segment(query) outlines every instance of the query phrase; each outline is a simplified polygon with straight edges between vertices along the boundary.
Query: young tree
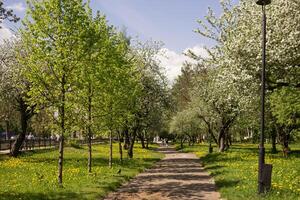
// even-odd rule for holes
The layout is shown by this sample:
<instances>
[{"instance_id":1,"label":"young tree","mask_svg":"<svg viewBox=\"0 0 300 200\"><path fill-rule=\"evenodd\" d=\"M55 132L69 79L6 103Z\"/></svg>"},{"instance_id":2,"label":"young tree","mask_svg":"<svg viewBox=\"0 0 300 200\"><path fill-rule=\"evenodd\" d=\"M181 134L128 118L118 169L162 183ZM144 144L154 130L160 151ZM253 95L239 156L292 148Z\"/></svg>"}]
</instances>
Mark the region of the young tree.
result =
<instances>
[{"instance_id":1,"label":"young tree","mask_svg":"<svg viewBox=\"0 0 300 200\"><path fill-rule=\"evenodd\" d=\"M85 52L82 51L85 41L85 32L88 27L88 23L89 19L86 8L82 1L51 0L41 1L33 0L28 3L28 8L27 16L23 23L24 27L21 31L21 37L26 51L31 53L26 57L20 57L21 62L26 68L24 71L25 76L30 82L32 87L29 93L30 100L33 104L50 106L54 108L56 115L56 125L60 127L59 150L59 159L58 182L62 187L64 138L71 128L67 126L72 106L72 94L76 84L77 70L81 63L81 60Z\"/></svg>"}]
</instances>

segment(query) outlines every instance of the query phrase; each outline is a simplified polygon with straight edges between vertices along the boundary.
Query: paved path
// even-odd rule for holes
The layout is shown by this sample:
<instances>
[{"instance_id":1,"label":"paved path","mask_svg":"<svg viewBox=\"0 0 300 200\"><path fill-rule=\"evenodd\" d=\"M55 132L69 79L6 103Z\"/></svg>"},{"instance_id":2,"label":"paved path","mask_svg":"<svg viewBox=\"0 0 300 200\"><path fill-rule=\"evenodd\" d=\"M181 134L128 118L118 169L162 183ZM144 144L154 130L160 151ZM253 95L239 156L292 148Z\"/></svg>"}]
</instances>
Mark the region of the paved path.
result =
<instances>
[{"instance_id":1,"label":"paved path","mask_svg":"<svg viewBox=\"0 0 300 200\"><path fill-rule=\"evenodd\" d=\"M132 181L122 187L115 192L108 195L104 200L217 200L220 198L220 194L216 190L215 185L213 180L203 168L199 162L199 160L193 153L180 153L171 148L160 148L160 151L166 155L165 158L158 162L153 168L149 169L135 177Z\"/></svg>"}]
</instances>

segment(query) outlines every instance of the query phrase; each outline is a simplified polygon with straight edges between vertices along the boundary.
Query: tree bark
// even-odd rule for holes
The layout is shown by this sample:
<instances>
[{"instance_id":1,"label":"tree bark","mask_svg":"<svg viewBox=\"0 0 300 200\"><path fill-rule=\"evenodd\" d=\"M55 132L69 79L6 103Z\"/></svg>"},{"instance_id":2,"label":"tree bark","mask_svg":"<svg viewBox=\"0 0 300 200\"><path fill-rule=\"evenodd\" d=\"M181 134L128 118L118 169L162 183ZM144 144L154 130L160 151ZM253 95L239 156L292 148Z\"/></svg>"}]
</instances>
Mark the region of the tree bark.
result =
<instances>
[{"instance_id":1,"label":"tree bark","mask_svg":"<svg viewBox=\"0 0 300 200\"><path fill-rule=\"evenodd\" d=\"M272 146L271 153L277 153L276 143L276 139L277 135L275 130L272 130L271 138L272 142Z\"/></svg>"},{"instance_id":2,"label":"tree bark","mask_svg":"<svg viewBox=\"0 0 300 200\"><path fill-rule=\"evenodd\" d=\"M181 150L182 148L183 150L184 137L183 135L180 139Z\"/></svg>"},{"instance_id":3,"label":"tree bark","mask_svg":"<svg viewBox=\"0 0 300 200\"><path fill-rule=\"evenodd\" d=\"M59 152L58 169L58 183L60 187L63 187L63 162L64 144L65 126L65 98L66 92L65 90L66 78L64 73L62 77L61 88L61 100L60 113L61 125L60 123L61 129L61 134L59 142Z\"/></svg>"},{"instance_id":4,"label":"tree bark","mask_svg":"<svg viewBox=\"0 0 300 200\"><path fill-rule=\"evenodd\" d=\"M34 106L30 107L29 104L28 106L22 96L17 99L20 115L21 129L22 129L20 134L17 137L15 141L12 146L11 152L11 156L16 157L19 155L22 145L25 140L26 134L27 132L28 122L30 119L34 114Z\"/></svg>"},{"instance_id":5,"label":"tree bark","mask_svg":"<svg viewBox=\"0 0 300 200\"><path fill-rule=\"evenodd\" d=\"M62 134L59 139L59 154L58 169L58 183L60 187L63 187L63 160L64 144L64 135Z\"/></svg>"},{"instance_id":6,"label":"tree bark","mask_svg":"<svg viewBox=\"0 0 300 200\"><path fill-rule=\"evenodd\" d=\"M119 146L119 150L120 160L122 164L123 159L123 155L122 140L121 134L118 130L118 136Z\"/></svg>"},{"instance_id":7,"label":"tree bark","mask_svg":"<svg viewBox=\"0 0 300 200\"><path fill-rule=\"evenodd\" d=\"M140 141L141 139L141 145L143 149L147 148L145 147L145 143L144 139L145 141L143 134L144 133L140 133L139 136Z\"/></svg>"},{"instance_id":8,"label":"tree bark","mask_svg":"<svg viewBox=\"0 0 300 200\"><path fill-rule=\"evenodd\" d=\"M110 130L109 141L110 146L109 161L109 168L112 168L112 160L113 154L112 156L113 151L112 146L112 130Z\"/></svg>"},{"instance_id":9,"label":"tree bark","mask_svg":"<svg viewBox=\"0 0 300 200\"><path fill-rule=\"evenodd\" d=\"M132 135L130 139L130 142L128 150L127 154L128 152L128 157L131 158L133 158L133 151L134 143L135 141L138 128L139 127L135 127L132 133Z\"/></svg>"},{"instance_id":10,"label":"tree bark","mask_svg":"<svg viewBox=\"0 0 300 200\"><path fill-rule=\"evenodd\" d=\"M229 132L229 129L236 117L235 115L234 117L229 119L223 118L222 121L222 125L220 131L218 140L219 152L223 152L230 147L229 146L229 145L227 140Z\"/></svg>"},{"instance_id":11,"label":"tree bark","mask_svg":"<svg viewBox=\"0 0 300 200\"><path fill-rule=\"evenodd\" d=\"M225 150L225 139L223 134L219 139L219 152L224 152Z\"/></svg>"},{"instance_id":12,"label":"tree bark","mask_svg":"<svg viewBox=\"0 0 300 200\"><path fill-rule=\"evenodd\" d=\"M151 138L147 137L146 142L146 149L149 149L149 145L150 139Z\"/></svg>"},{"instance_id":13,"label":"tree bark","mask_svg":"<svg viewBox=\"0 0 300 200\"><path fill-rule=\"evenodd\" d=\"M124 129L124 132L123 130L125 141L124 139L124 144L123 148L126 150L128 150L130 142L129 131L127 125Z\"/></svg>"},{"instance_id":14,"label":"tree bark","mask_svg":"<svg viewBox=\"0 0 300 200\"><path fill-rule=\"evenodd\" d=\"M88 101L88 150L89 154L88 159L88 172L91 173L92 171L92 140L91 142L92 134L91 126L92 122L92 90L91 83L89 83L88 94L89 92Z\"/></svg>"}]
</instances>

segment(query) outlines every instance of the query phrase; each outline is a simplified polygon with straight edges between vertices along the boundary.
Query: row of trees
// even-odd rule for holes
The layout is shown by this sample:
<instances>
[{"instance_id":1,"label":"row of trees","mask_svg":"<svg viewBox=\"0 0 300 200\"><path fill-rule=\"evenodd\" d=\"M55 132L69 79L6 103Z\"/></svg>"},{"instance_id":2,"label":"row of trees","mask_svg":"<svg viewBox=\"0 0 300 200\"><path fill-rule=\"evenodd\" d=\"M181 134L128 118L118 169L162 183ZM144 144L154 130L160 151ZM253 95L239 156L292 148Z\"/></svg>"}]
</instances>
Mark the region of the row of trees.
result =
<instances>
[{"instance_id":1,"label":"row of trees","mask_svg":"<svg viewBox=\"0 0 300 200\"><path fill-rule=\"evenodd\" d=\"M196 60L197 64L186 63L172 90L173 96L177 106L170 124L171 131L175 133L182 138L188 138L191 142L193 138L205 138L215 142L221 152L226 150L230 145L233 139L248 138L255 140L259 132L260 94L261 47L260 43L261 33L261 10L251 1L240 1L239 5L234 5L229 1L220 1L223 12L219 18L210 8L205 21L198 21L200 26L196 31L200 35L214 40L216 45L212 48L207 49L209 56L203 58L190 51L186 54ZM273 144L273 151L276 151L276 141L280 141L284 148L288 148L289 141L299 139L300 115L300 68L299 64L300 58L300 16L300 2L295 0L289 1L276 0L268 7L267 58L267 99L266 108L267 133Z\"/></svg>"},{"instance_id":2,"label":"row of trees","mask_svg":"<svg viewBox=\"0 0 300 200\"><path fill-rule=\"evenodd\" d=\"M60 0L47 0L43 1L33 0L28 3L27 15L19 32L17 39L8 41L1 45L1 87L1 113L6 124L7 130L14 125L19 133L12 149L12 156L17 156L28 131L31 130L35 133L46 134L59 134L59 159L58 182L62 185L63 166L64 140L75 133L87 138L89 150L88 171L92 171L92 146L91 139L97 135L108 136L110 140L110 147L109 166L112 166L113 139L118 137L119 143L120 160L123 158L123 148L127 150L129 159L133 157L133 148L137 137L141 139L144 149L161 128L160 123L164 117L163 111L168 105L168 94L165 78L155 57L161 47L160 43L150 41L145 43L133 42L125 33L118 30L107 22L105 16L98 12L94 14L88 4L81 0L76 1Z\"/></svg>"}]
</instances>

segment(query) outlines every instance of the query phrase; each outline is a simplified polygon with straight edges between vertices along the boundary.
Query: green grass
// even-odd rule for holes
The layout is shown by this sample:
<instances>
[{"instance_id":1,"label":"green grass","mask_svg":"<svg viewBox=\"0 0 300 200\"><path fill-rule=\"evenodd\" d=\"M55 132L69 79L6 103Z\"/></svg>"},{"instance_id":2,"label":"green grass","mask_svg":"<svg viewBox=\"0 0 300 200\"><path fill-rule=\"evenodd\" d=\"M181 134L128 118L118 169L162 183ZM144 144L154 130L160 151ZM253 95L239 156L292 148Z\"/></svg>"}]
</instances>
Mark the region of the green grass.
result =
<instances>
[{"instance_id":1,"label":"green grass","mask_svg":"<svg viewBox=\"0 0 300 200\"><path fill-rule=\"evenodd\" d=\"M279 200L283 199L288 200L296 200L300 199L300 145L291 145L291 149L295 151L288 158L284 158L282 152L276 154L272 154L268 152L271 148L268 144L266 147L266 163L273 165L272 180L272 188L270 192L266 194L260 195L257 194L258 155L257 145L245 144L240 144L238 145L233 145L226 153L217 153L216 147L213 148L215 152L207 155L208 149L207 145L186 146L183 150L185 152L193 152L200 157L205 167L210 173L214 177L217 187L221 194L222 198L230 200L247 200L245 199L253 200L258 199Z\"/></svg>"},{"instance_id":2,"label":"green grass","mask_svg":"<svg viewBox=\"0 0 300 200\"><path fill-rule=\"evenodd\" d=\"M0 199L10 200L14 199L29 200L40 200L44 199L59 200L65 200L70 199L75 200L100 199L110 191L114 190L124 182L128 180L163 157L160 153L135 147L134 152L134 159L130 160L125 158L122 165L119 160L118 147L114 145L114 153L113 168L109 170L108 165L109 146L103 144L93 146L93 164L92 173L87 173L87 155L88 157L87 146L81 149L77 149L70 147L65 148L63 176L64 188L59 188L57 182L58 150L41 150L34 152L28 152L17 158L0 157ZM117 175L117 170L122 169L121 175Z\"/></svg>"}]
</instances>

